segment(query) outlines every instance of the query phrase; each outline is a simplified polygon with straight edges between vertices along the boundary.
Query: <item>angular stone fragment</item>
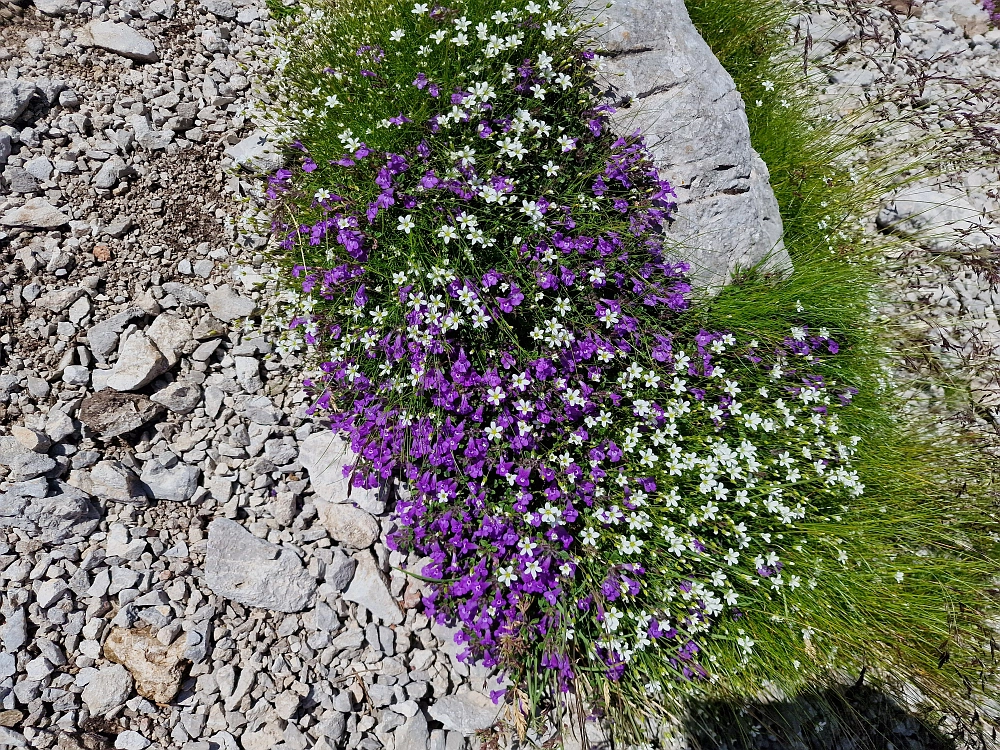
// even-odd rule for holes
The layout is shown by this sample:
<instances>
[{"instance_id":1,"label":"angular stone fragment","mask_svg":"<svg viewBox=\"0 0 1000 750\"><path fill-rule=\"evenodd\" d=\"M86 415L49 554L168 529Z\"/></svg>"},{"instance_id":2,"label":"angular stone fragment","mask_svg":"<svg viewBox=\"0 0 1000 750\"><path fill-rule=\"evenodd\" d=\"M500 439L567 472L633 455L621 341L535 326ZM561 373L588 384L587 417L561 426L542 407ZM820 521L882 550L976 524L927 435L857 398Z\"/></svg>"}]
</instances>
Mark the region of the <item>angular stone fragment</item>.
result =
<instances>
[{"instance_id":1,"label":"angular stone fragment","mask_svg":"<svg viewBox=\"0 0 1000 750\"><path fill-rule=\"evenodd\" d=\"M171 367L177 364L180 355L184 347L193 337L191 324L185 319L171 313L163 313L157 317L146 331L147 335L159 349Z\"/></svg>"},{"instance_id":2,"label":"angular stone fragment","mask_svg":"<svg viewBox=\"0 0 1000 750\"><path fill-rule=\"evenodd\" d=\"M368 610L380 623L388 625L401 623L404 619L404 615L396 599L390 592L383 575L376 565L370 552L364 551L354 556L358 564L351 583L343 595L346 600L354 602Z\"/></svg>"},{"instance_id":3,"label":"angular stone fragment","mask_svg":"<svg viewBox=\"0 0 1000 750\"><path fill-rule=\"evenodd\" d=\"M321 499L335 503L355 503L363 509L373 513L380 513L384 511L384 502L381 501L379 488L367 489L352 486L351 479L344 477L343 469L354 465L358 457L350 449L349 444L331 431L322 431L311 435L302 443L299 455L299 461L308 472L313 489Z\"/></svg>"},{"instance_id":4,"label":"angular stone fragment","mask_svg":"<svg viewBox=\"0 0 1000 750\"><path fill-rule=\"evenodd\" d=\"M77 287L66 287L47 291L34 301L34 305L51 311L57 313L64 311L85 294L84 290Z\"/></svg>"},{"instance_id":5,"label":"angular stone fragment","mask_svg":"<svg viewBox=\"0 0 1000 750\"><path fill-rule=\"evenodd\" d=\"M22 446L31 451L42 453L47 452L52 443L51 439L43 432L26 427L18 425L11 428L11 434Z\"/></svg>"},{"instance_id":6,"label":"angular stone fragment","mask_svg":"<svg viewBox=\"0 0 1000 750\"><path fill-rule=\"evenodd\" d=\"M143 317L145 313L142 308L135 306L127 309L91 327L86 334L91 350L98 362L104 363L117 347L119 335L131 321Z\"/></svg>"},{"instance_id":7,"label":"angular stone fragment","mask_svg":"<svg viewBox=\"0 0 1000 750\"><path fill-rule=\"evenodd\" d=\"M27 200L23 206L7 210L0 218L0 225L11 227L22 227L34 229L54 229L69 223L70 217L55 207L45 199L40 197Z\"/></svg>"},{"instance_id":8,"label":"angular stone fragment","mask_svg":"<svg viewBox=\"0 0 1000 750\"><path fill-rule=\"evenodd\" d=\"M145 488L133 471L117 460L103 460L90 469L71 472L69 481L71 485L94 497L120 502L134 503L146 500Z\"/></svg>"},{"instance_id":9,"label":"angular stone fragment","mask_svg":"<svg viewBox=\"0 0 1000 750\"><path fill-rule=\"evenodd\" d=\"M157 347L144 333L136 332L127 338L119 348L119 357L107 382L107 386L121 392L139 389L169 369L170 365L167 360Z\"/></svg>"},{"instance_id":10,"label":"angular stone fragment","mask_svg":"<svg viewBox=\"0 0 1000 750\"><path fill-rule=\"evenodd\" d=\"M154 498L163 500L182 501L190 499L197 490L200 471L199 467L180 463L168 467L156 459L145 462L140 477Z\"/></svg>"},{"instance_id":11,"label":"angular stone fragment","mask_svg":"<svg viewBox=\"0 0 1000 750\"><path fill-rule=\"evenodd\" d=\"M0 492L0 528L11 527L23 530L32 538L46 544L62 543L68 539L84 537L93 532L99 524L100 513L89 501L83 492L64 483L57 481L58 493L50 497L40 497L21 496L11 492Z\"/></svg>"},{"instance_id":12,"label":"angular stone fragment","mask_svg":"<svg viewBox=\"0 0 1000 750\"><path fill-rule=\"evenodd\" d=\"M213 314L222 321L229 322L235 319L249 316L254 312L256 305L253 300L241 296L234 292L227 283L206 296L206 300Z\"/></svg>"},{"instance_id":13,"label":"angular stone fragment","mask_svg":"<svg viewBox=\"0 0 1000 750\"><path fill-rule=\"evenodd\" d=\"M742 100L733 81L692 24L683 0L621 0L606 10L602 3L598 18L606 24L598 39L609 51L604 82L616 91L616 100L629 91L638 93L632 107L620 107L611 119L613 128L622 134L640 127L661 175L676 190L678 203L667 236L682 244L675 252L691 264L691 277L695 285L715 292L731 280L738 267L747 268L768 257L765 269L786 272L792 267L782 241L782 223L765 164L751 146L749 128ZM586 20L595 14L592 10L581 15Z\"/></svg>"},{"instance_id":14,"label":"angular stone fragment","mask_svg":"<svg viewBox=\"0 0 1000 750\"><path fill-rule=\"evenodd\" d=\"M214 593L250 606L291 613L301 611L310 605L316 589L316 581L307 571L298 555L290 549L257 538L238 523L225 519L216 519L210 523L205 565L206 583Z\"/></svg>"},{"instance_id":15,"label":"angular stone fragment","mask_svg":"<svg viewBox=\"0 0 1000 750\"><path fill-rule=\"evenodd\" d=\"M181 380L171 384L153 394L150 398L154 402L167 407L170 411L180 414L187 414L194 410L201 401L202 395L201 388L196 384Z\"/></svg>"},{"instance_id":16,"label":"angular stone fragment","mask_svg":"<svg viewBox=\"0 0 1000 750\"><path fill-rule=\"evenodd\" d=\"M181 638L166 647L153 636L148 628L132 629L117 627L112 629L104 645L103 651L106 658L127 668L135 682L135 689L138 694L156 703L167 704L177 695L184 675L185 665L183 660L184 642Z\"/></svg>"},{"instance_id":17,"label":"angular stone fragment","mask_svg":"<svg viewBox=\"0 0 1000 750\"><path fill-rule=\"evenodd\" d=\"M93 185L97 188L107 190L116 186L120 180L127 172L129 168L125 161L120 156L112 155L101 166L94 178Z\"/></svg>"},{"instance_id":18,"label":"angular stone fragment","mask_svg":"<svg viewBox=\"0 0 1000 750\"><path fill-rule=\"evenodd\" d=\"M355 549L365 549L371 546L379 536L380 527L376 519L369 513L348 503L332 503L316 499L315 504L320 521L333 539Z\"/></svg>"},{"instance_id":19,"label":"angular stone fragment","mask_svg":"<svg viewBox=\"0 0 1000 750\"><path fill-rule=\"evenodd\" d=\"M284 159L280 151L270 139L268 135L261 130L257 130L248 137L236 144L227 148L224 153L232 159L236 165L253 172L266 174L275 171L284 164Z\"/></svg>"},{"instance_id":20,"label":"angular stone fragment","mask_svg":"<svg viewBox=\"0 0 1000 750\"><path fill-rule=\"evenodd\" d=\"M500 708L487 696L477 692L467 690L453 695L445 695L429 707L430 716L441 723L446 730L455 731L467 736L490 727L496 722Z\"/></svg>"},{"instance_id":21,"label":"angular stone fragment","mask_svg":"<svg viewBox=\"0 0 1000 750\"><path fill-rule=\"evenodd\" d=\"M0 82L0 125L9 125L14 123L28 107L31 99L37 90L35 84L23 80L2 78Z\"/></svg>"},{"instance_id":22,"label":"angular stone fragment","mask_svg":"<svg viewBox=\"0 0 1000 750\"><path fill-rule=\"evenodd\" d=\"M77 0L34 0L35 7L41 12L47 15L54 16L63 16L76 11L79 4Z\"/></svg>"},{"instance_id":23,"label":"angular stone fragment","mask_svg":"<svg viewBox=\"0 0 1000 750\"><path fill-rule=\"evenodd\" d=\"M83 689L82 698L92 716L102 716L121 706L132 695L133 679L125 667L119 664L103 667L97 672Z\"/></svg>"},{"instance_id":24,"label":"angular stone fragment","mask_svg":"<svg viewBox=\"0 0 1000 750\"><path fill-rule=\"evenodd\" d=\"M114 437L139 428L164 412L164 406L153 403L147 396L105 390L86 397L81 404L78 414L80 421L103 438Z\"/></svg>"},{"instance_id":25,"label":"angular stone fragment","mask_svg":"<svg viewBox=\"0 0 1000 750\"><path fill-rule=\"evenodd\" d=\"M86 28L86 33L89 33L90 39L81 39L81 42L89 42L93 45L140 62L156 62L159 57L153 42L126 24L115 22L94 20Z\"/></svg>"}]
</instances>

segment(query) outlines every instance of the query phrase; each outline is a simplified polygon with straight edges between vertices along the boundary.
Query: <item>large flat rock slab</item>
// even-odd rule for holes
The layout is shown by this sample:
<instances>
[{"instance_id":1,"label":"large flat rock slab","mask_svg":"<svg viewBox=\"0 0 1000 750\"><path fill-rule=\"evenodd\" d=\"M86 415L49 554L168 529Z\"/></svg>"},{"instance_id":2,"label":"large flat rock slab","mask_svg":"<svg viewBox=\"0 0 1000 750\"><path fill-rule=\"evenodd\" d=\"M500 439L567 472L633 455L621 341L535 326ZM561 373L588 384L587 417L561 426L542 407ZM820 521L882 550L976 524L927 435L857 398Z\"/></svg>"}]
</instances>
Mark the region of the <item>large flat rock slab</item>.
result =
<instances>
[{"instance_id":1,"label":"large flat rock slab","mask_svg":"<svg viewBox=\"0 0 1000 750\"><path fill-rule=\"evenodd\" d=\"M661 174L676 190L679 203L668 235L681 245L678 254L690 263L694 286L715 291L730 281L738 267L747 268L769 257L766 269L791 269L791 262L782 242L782 223L766 165L752 147L744 103L732 79L698 33L682 0L620 0L596 16L605 26L594 31L596 42L607 50L604 79L612 103L617 104L634 92L631 105L620 107L612 117L613 128L624 135L640 127ZM583 11L583 17L593 17L595 12Z\"/></svg>"}]
</instances>

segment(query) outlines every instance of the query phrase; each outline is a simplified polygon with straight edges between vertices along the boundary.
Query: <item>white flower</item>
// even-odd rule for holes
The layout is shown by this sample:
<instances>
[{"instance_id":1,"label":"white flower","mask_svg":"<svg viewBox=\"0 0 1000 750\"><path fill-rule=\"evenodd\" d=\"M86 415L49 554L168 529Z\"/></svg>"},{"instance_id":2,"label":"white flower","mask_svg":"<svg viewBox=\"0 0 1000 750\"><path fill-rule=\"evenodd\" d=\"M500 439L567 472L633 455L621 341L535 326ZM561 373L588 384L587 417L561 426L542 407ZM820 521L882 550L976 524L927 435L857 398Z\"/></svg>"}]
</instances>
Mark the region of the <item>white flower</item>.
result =
<instances>
[{"instance_id":1,"label":"white flower","mask_svg":"<svg viewBox=\"0 0 1000 750\"><path fill-rule=\"evenodd\" d=\"M478 218L474 215L463 211L455 218L462 230L468 230L477 226L478 226Z\"/></svg>"},{"instance_id":2,"label":"white flower","mask_svg":"<svg viewBox=\"0 0 1000 750\"><path fill-rule=\"evenodd\" d=\"M775 86L774 81L766 80L761 83L766 91L773 91Z\"/></svg>"},{"instance_id":3,"label":"white flower","mask_svg":"<svg viewBox=\"0 0 1000 750\"><path fill-rule=\"evenodd\" d=\"M530 87L535 99L544 100L547 92L543 85L537 84Z\"/></svg>"},{"instance_id":4,"label":"white flower","mask_svg":"<svg viewBox=\"0 0 1000 750\"><path fill-rule=\"evenodd\" d=\"M583 545L596 546L596 543L599 537L598 533L591 527L587 527L581 534L581 541Z\"/></svg>"},{"instance_id":5,"label":"white flower","mask_svg":"<svg viewBox=\"0 0 1000 750\"><path fill-rule=\"evenodd\" d=\"M453 239L457 238L459 236L456 228L450 225L446 225L438 229L437 236L442 239L446 245Z\"/></svg>"},{"instance_id":6,"label":"white flower","mask_svg":"<svg viewBox=\"0 0 1000 750\"><path fill-rule=\"evenodd\" d=\"M418 15L422 15L428 12L428 5L421 3L416 3L413 7L411 13Z\"/></svg>"},{"instance_id":7,"label":"white flower","mask_svg":"<svg viewBox=\"0 0 1000 750\"><path fill-rule=\"evenodd\" d=\"M532 540L524 539L520 539L518 542L518 550L519 554L533 556L533 550L537 548L538 544Z\"/></svg>"},{"instance_id":8,"label":"white flower","mask_svg":"<svg viewBox=\"0 0 1000 750\"><path fill-rule=\"evenodd\" d=\"M620 537L619 550L621 554L626 555L636 554L640 551L643 543L633 534L627 540L624 536Z\"/></svg>"},{"instance_id":9,"label":"white flower","mask_svg":"<svg viewBox=\"0 0 1000 750\"><path fill-rule=\"evenodd\" d=\"M894 574L894 577L897 583L901 583L904 579L904 573L902 572L898 572Z\"/></svg>"},{"instance_id":10,"label":"white flower","mask_svg":"<svg viewBox=\"0 0 1000 750\"><path fill-rule=\"evenodd\" d=\"M554 506L549 502L547 502L541 512L541 520L545 523L552 525L556 523L563 513L558 507Z\"/></svg>"},{"instance_id":11,"label":"white flower","mask_svg":"<svg viewBox=\"0 0 1000 750\"><path fill-rule=\"evenodd\" d=\"M568 152L574 150L576 146L575 139L568 136L563 135L558 138L557 142L563 152Z\"/></svg>"},{"instance_id":12,"label":"white flower","mask_svg":"<svg viewBox=\"0 0 1000 750\"><path fill-rule=\"evenodd\" d=\"M400 41L405 35L405 31L402 29L395 29L390 33L390 37L391 41L396 42Z\"/></svg>"},{"instance_id":13,"label":"white flower","mask_svg":"<svg viewBox=\"0 0 1000 750\"><path fill-rule=\"evenodd\" d=\"M439 30L431 34L429 38L437 44L443 41L446 37L446 32L443 30Z\"/></svg>"},{"instance_id":14,"label":"white flower","mask_svg":"<svg viewBox=\"0 0 1000 750\"><path fill-rule=\"evenodd\" d=\"M467 46L469 43L469 39L465 33L457 33L452 39L453 43L457 46Z\"/></svg>"},{"instance_id":15,"label":"white flower","mask_svg":"<svg viewBox=\"0 0 1000 750\"><path fill-rule=\"evenodd\" d=\"M572 89L572 78L568 74L564 73L560 73L555 80L558 85L564 90Z\"/></svg>"},{"instance_id":16,"label":"white flower","mask_svg":"<svg viewBox=\"0 0 1000 750\"><path fill-rule=\"evenodd\" d=\"M613 606L604 612L603 628L608 632L613 632L617 631L624 613Z\"/></svg>"},{"instance_id":17,"label":"white flower","mask_svg":"<svg viewBox=\"0 0 1000 750\"><path fill-rule=\"evenodd\" d=\"M408 214L399 218L397 229L406 233L406 234L410 234L412 230L415 226L415 222L413 220L412 215Z\"/></svg>"},{"instance_id":18,"label":"white flower","mask_svg":"<svg viewBox=\"0 0 1000 750\"><path fill-rule=\"evenodd\" d=\"M508 567L501 568L498 574L498 578L499 582L509 587L517 578L513 566L506 566Z\"/></svg>"},{"instance_id":19,"label":"white flower","mask_svg":"<svg viewBox=\"0 0 1000 750\"><path fill-rule=\"evenodd\" d=\"M559 171L561 167L555 163L550 159L543 167L545 170L547 176L551 177L556 175Z\"/></svg>"},{"instance_id":20,"label":"white flower","mask_svg":"<svg viewBox=\"0 0 1000 750\"><path fill-rule=\"evenodd\" d=\"M471 23L467 17L463 15L463 16L455 20L454 24L457 29L462 32L466 31L470 27Z\"/></svg>"},{"instance_id":21,"label":"white flower","mask_svg":"<svg viewBox=\"0 0 1000 750\"><path fill-rule=\"evenodd\" d=\"M500 439L503 435L503 431L494 420L486 430L486 437L492 442Z\"/></svg>"},{"instance_id":22,"label":"white flower","mask_svg":"<svg viewBox=\"0 0 1000 750\"><path fill-rule=\"evenodd\" d=\"M542 569L541 565L539 564L537 560L531 560L525 567L525 573L529 575L534 579L538 576Z\"/></svg>"},{"instance_id":23,"label":"white flower","mask_svg":"<svg viewBox=\"0 0 1000 750\"><path fill-rule=\"evenodd\" d=\"M537 14L541 12L542 8L537 3L533 1L529 1L525 7L526 12L530 14Z\"/></svg>"},{"instance_id":24,"label":"white flower","mask_svg":"<svg viewBox=\"0 0 1000 750\"><path fill-rule=\"evenodd\" d=\"M493 405L499 405L506 395L504 391L498 386L488 389L486 400Z\"/></svg>"}]
</instances>

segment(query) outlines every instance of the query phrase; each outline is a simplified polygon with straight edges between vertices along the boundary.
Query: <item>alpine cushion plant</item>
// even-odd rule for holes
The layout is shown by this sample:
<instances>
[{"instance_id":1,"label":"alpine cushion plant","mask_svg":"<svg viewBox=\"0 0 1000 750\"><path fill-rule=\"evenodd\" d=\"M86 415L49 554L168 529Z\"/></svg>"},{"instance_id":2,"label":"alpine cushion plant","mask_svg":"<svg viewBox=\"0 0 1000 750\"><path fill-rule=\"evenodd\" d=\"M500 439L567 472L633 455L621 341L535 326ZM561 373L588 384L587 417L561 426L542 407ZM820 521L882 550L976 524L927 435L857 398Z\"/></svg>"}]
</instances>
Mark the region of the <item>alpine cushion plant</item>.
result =
<instances>
[{"instance_id":1,"label":"alpine cushion plant","mask_svg":"<svg viewBox=\"0 0 1000 750\"><path fill-rule=\"evenodd\" d=\"M266 195L274 201L274 231L297 311L287 322L291 339L317 349L322 375L306 382L332 429L348 437L358 458L351 481L360 488L400 482L389 546L427 560L416 572L431 584L422 608L439 622L458 625L463 658L496 668L510 686L493 694L529 718L581 696L589 709L617 716L611 731L628 742L644 738L646 717L675 716L689 698L711 694L753 695L766 683L790 691L862 656L842 653L838 626L875 617L857 606L856 590L875 592L892 627L872 644L898 638L896 659L930 630L902 593L944 586L943 565L925 564L917 585L908 580L924 551L894 542L895 522L874 517L854 462L861 438L841 428L859 389L837 380L838 358L849 356L827 330L800 316L780 334L759 337L699 323L699 298L684 278L688 268L664 237L675 194L653 166L640 133L610 133L610 106L597 96L600 59L585 43L586 28L559 2L487 0L405 6L345 0L293 31L273 89L287 107L290 165L269 177Z\"/></svg>"}]
</instances>

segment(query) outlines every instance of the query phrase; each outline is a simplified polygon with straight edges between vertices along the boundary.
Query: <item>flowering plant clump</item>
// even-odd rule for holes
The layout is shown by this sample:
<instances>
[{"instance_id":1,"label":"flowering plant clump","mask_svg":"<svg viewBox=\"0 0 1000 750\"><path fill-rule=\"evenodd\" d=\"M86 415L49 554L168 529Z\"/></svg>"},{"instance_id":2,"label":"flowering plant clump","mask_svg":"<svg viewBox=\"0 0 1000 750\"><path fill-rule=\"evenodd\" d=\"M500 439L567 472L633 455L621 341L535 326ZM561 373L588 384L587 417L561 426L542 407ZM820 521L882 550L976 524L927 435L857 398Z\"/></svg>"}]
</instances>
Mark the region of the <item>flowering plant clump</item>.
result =
<instances>
[{"instance_id":1,"label":"flowering plant clump","mask_svg":"<svg viewBox=\"0 0 1000 750\"><path fill-rule=\"evenodd\" d=\"M844 355L828 330L802 320L763 344L742 332L698 325L686 265L664 239L675 192L658 174L639 132L615 134L608 124L614 110L593 93L601 59L581 43L584 29L558 1L458 0L446 5L379 6L340 2L335 13L320 13L281 62L290 114L292 165L271 175L266 193L279 205L273 229L287 263L299 312L287 322L294 337L323 351L322 376L307 382L332 429L348 437L359 459L351 480L359 488L400 481L391 546L427 559L418 573L431 582L422 607L437 622L457 624L465 659L480 661L510 678L510 699L529 686L529 708L537 708L540 694L581 693L593 704L630 705L635 715L668 713L687 696L717 689L753 693L768 679L788 689L834 665L839 641L827 624L854 606L842 583L848 576L885 591L908 585L902 565L916 550L871 550L854 532L865 513L864 484L853 464L861 438L842 429L857 389L837 382L835 361Z\"/></svg>"}]
</instances>

